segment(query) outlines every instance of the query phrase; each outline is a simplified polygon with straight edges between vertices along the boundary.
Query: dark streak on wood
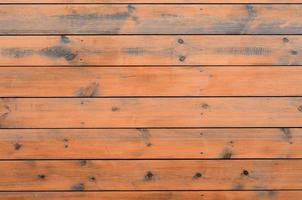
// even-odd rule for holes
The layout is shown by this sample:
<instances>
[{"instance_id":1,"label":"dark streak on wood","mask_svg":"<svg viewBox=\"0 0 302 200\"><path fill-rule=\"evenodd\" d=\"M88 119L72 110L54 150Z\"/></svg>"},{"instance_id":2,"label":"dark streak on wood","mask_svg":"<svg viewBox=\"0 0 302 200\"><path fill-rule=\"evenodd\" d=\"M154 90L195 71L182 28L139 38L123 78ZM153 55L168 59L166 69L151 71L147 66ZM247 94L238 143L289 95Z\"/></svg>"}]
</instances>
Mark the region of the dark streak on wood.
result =
<instances>
[{"instance_id":1,"label":"dark streak on wood","mask_svg":"<svg viewBox=\"0 0 302 200\"><path fill-rule=\"evenodd\" d=\"M71 189L75 191L84 191L85 190L85 186L84 183L79 183L73 186L72 187Z\"/></svg>"},{"instance_id":2,"label":"dark streak on wood","mask_svg":"<svg viewBox=\"0 0 302 200\"><path fill-rule=\"evenodd\" d=\"M294 143L292 141L293 136L292 138L292 134L289 128L281 128L281 130L283 134L284 139L290 143L290 144Z\"/></svg>"},{"instance_id":3,"label":"dark streak on wood","mask_svg":"<svg viewBox=\"0 0 302 200\"><path fill-rule=\"evenodd\" d=\"M220 158L225 159L231 159L233 154L233 152L230 148L226 147L222 152Z\"/></svg>"},{"instance_id":4,"label":"dark streak on wood","mask_svg":"<svg viewBox=\"0 0 302 200\"><path fill-rule=\"evenodd\" d=\"M65 36L67 35L62 35L61 38L62 43L70 43L70 41L69 37Z\"/></svg>"},{"instance_id":5,"label":"dark streak on wood","mask_svg":"<svg viewBox=\"0 0 302 200\"><path fill-rule=\"evenodd\" d=\"M248 4L246 5L246 9L248 13L248 15L246 21L246 23L245 21L240 32L242 34L246 33L254 19L255 19L257 15L255 9L254 11L254 6L252 4Z\"/></svg>"},{"instance_id":6,"label":"dark streak on wood","mask_svg":"<svg viewBox=\"0 0 302 200\"><path fill-rule=\"evenodd\" d=\"M86 166L87 165L87 161L85 160L81 160L79 162L81 167L82 166Z\"/></svg>"},{"instance_id":7,"label":"dark streak on wood","mask_svg":"<svg viewBox=\"0 0 302 200\"><path fill-rule=\"evenodd\" d=\"M5 111L1 111L0 114L0 119L4 119L8 117L8 116L11 111L10 107L6 105L3 106L4 110Z\"/></svg>"},{"instance_id":8,"label":"dark streak on wood","mask_svg":"<svg viewBox=\"0 0 302 200\"><path fill-rule=\"evenodd\" d=\"M77 53L72 52L69 48L60 46L54 46L52 47L48 47L41 49L39 53L44 56L52 58L63 58L68 61L72 61L73 60L77 57Z\"/></svg>"},{"instance_id":9,"label":"dark streak on wood","mask_svg":"<svg viewBox=\"0 0 302 200\"><path fill-rule=\"evenodd\" d=\"M75 92L75 95L78 97L94 97L99 95L99 83L97 82L93 82L88 85L88 86L80 88L79 90Z\"/></svg>"},{"instance_id":10,"label":"dark streak on wood","mask_svg":"<svg viewBox=\"0 0 302 200\"><path fill-rule=\"evenodd\" d=\"M34 54L34 51L32 49L24 48L3 48L1 51L1 55L14 58L20 58L32 55Z\"/></svg>"},{"instance_id":11,"label":"dark streak on wood","mask_svg":"<svg viewBox=\"0 0 302 200\"><path fill-rule=\"evenodd\" d=\"M142 129L137 129L139 133L139 135L142 139L146 145L147 147L151 147L152 145L151 141L150 143L150 138L151 136L148 130L146 129L144 129L140 128Z\"/></svg>"},{"instance_id":12,"label":"dark streak on wood","mask_svg":"<svg viewBox=\"0 0 302 200\"><path fill-rule=\"evenodd\" d=\"M218 48L215 50L217 53L226 54L240 55L247 56L265 56L270 54L271 53L271 49L267 48L259 47L228 47L226 48Z\"/></svg>"}]
</instances>

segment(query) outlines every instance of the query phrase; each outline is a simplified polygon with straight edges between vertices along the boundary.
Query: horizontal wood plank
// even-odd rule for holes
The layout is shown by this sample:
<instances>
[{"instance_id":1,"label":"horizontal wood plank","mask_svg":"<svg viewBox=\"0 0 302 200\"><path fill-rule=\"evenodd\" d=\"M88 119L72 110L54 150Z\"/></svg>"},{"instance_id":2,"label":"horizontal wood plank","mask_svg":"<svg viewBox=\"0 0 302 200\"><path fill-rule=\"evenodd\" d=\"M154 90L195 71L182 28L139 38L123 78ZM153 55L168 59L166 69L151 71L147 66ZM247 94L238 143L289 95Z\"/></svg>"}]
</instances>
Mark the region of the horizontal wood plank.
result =
<instances>
[{"instance_id":1,"label":"horizontal wood plank","mask_svg":"<svg viewBox=\"0 0 302 200\"><path fill-rule=\"evenodd\" d=\"M197 3L209 3L214 4L219 3L217 4L226 3L260 3L258 4L267 3L289 3L287 4L296 3L302 3L302 1L300 0L156 0L156 2L153 1L155 0L0 0L0 3L5 4L23 3L26 4L39 3L37 4L52 3L103 3L107 3L111 4L120 3L168 3Z\"/></svg>"},{"instance_id":2,"label":"horizontal wood plank","mask_svg":"<svg viewBox=\"0 0 302 200\"><path fill-rule=\"evenodd\" d=\"M89 190L241 190L302 189L302 160L234 160L230 161L200 160L129 160L121 160L109 161L101 160L47 161L0 161L0 191L31 191L50 190L54 191L67 190L74 190L78 191Z\"/></svg>"},{"instance_id":3,"label":"horizontal wood plank","mask_svg":"<svg viewBox=\"0 0 302 200\"><path fill-rule=\"evenodd\" d=\"M302 17L301 13L302 5L254 5L250 4L244 5L156 5L152 4L148 5L142 5L131 4L127 5L26 5L5 5L0 6L1 19L0 22L0 34L302 34Z\"/></svg>"},{"instance_id":4,"label":"horizontal wood plank","mask_svg":"<svg viewBox=\"0 0 302 200\"><path fill-rule=\"evenodd\" d=\"M292 129L284 128L278 129L85 129L87 130L79 129L51 129L47 130L43 129L24 130L18 129L4 129L0 130L0 159L138 159L197 158L203 159L262 158L302 158L302 129L294 128Z\"/></svg>"},{"instance_id":5,"label":"horizontal wood plank","mask_svg":"<svg viewBox=\"0 0 302 200\"><path fill-rule=\"evenodd\" d=\"M190 36L185 36L60 36L4 36L0 37L0 66L34 66L57 65L85 66L90 65L186 65L302 65L302 36L271 36L267 35L249 36L221 36L217 35L213 36Z\"/></svg>"},{"instance_id":6,"label":"horizontal wood plank","mask_svg":"<svg viewBox=\"0 0 302 200\"><path fill-rule=\"evenodd\" d=\"M302 67L257 67L239 66L237 67L106 67L102 68L98 67L36 67L5 67L0 68L0 93L2 97L112 97L153 96L302 96Z\"/></svg>"},{"instance_id":7,"label":"horizontal wood plank","mask_svg":"<svg viewBox=\"0 0 302 200\"><path fill-rule=\"evenodd\" d=\"M225 200L256 200L268 200L272 199L277 200L296 200L302 197L302 191L257 191L253 192L247 191L217 191L213 192L209 191L203 192L196 191L192 192L179 192L175 191L171 192L139 192L88 192L84 193L74 192L24 192L20 193L16 192L9 192L0 193L0 200L64 200L68 199L71 200L110 200L114 199L125 200L167 200L218 200L216 199Z\"/></svg>"},{"instance_id":8,"label":"horizontal wood plank","mask_svg":"<svg viewBox=\"0 0 302 200\"><path fill-rule=\"evenodd\" d=\"M302 98L298 97L291 98L106 98L102 99L96 98L12 98L2 98L0 102L0 127L5 128L100 128L112 127L116 128L129 127L135 128L140 127L302 127Z\"/></svg>"}]
</instances>

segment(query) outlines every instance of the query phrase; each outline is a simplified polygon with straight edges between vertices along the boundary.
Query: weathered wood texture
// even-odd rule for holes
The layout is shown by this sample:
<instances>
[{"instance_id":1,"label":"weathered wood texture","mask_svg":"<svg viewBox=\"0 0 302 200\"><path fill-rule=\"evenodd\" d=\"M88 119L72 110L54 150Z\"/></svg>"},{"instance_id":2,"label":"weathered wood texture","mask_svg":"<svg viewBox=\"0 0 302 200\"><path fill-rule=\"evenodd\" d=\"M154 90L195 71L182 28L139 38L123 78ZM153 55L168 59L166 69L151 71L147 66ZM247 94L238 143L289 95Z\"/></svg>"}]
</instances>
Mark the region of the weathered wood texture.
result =
<instances>
[{"instance_id":1,"label":"weathered wood texture","mask_svg":"<svg viewBox=\"0 0 302 200\"><path fill-rule=\"evenodd\" d=\"M83 3L87 4L92 3L106 3L110 4L123 3L150 3L154 4L169 3L200 3L222 4L229 3L260 3L258 4L267 3L285 3L289 4L296 3L302 3L302 0L156 0L156 2L153 0L0 0L0 3L7 4L21 3L28 4L36 3L40 4L47 3L66 3L70 4L75 3Z\"/></svg>"},{"instance_id":2,"label":"weathered wood texture","mask_svg":"<svg viewBox=\"0 0 302 200\"><path fill-rule=\"evenodd\" d=\"M3 98L0 102L0 127L5 128L75 128L79 127L83 128L126 127L131 127L135 128L140 127L302 127L302 98L297 97L295 98L107 98L101 99L77 98Z\"/></svg>"},{"instance_id":3,"label":"weathered wood texture","mask_svg":"<svg viewBox=\"0 0 302 200\"><path fill-rule=\"evenodd\" d=\"M37 129L27 130L16 129L0 130L0 159L118 159L129 159L184 158L216 159L247 158L302 158L302 129L295 129L282 128L278 129L88 129L86 130L60 129L41 130Z\"/></svg>"},{"instance_id":4,"label":"weathered wood texture","mask_svg":"<svg viewBox=\"0 0 302 200\"><path fill-rule=\"evenodd\" d=\"M98 199L145 200L199 200L297 200L302 199L302 12L302 0L159 0L155 2L150 0L0 0L0 177L0 200L64 200L94 200Z\"/></svg>"},{"instance_id":5,"label":"weathered wood texture","mask_svg":"<svg viewBox=\"0 0 302 200\"><path fill-rule=\"evenodd\" d=\"M4 67L0 68L0 93L2 97L105 97L158 96L302 96L302 68L285 66L281 67L257 67L239 66L237 67L106 67L102 68L98 67L21 67Z\"/></svg>"},{"instance_id":6,"label":"weathered wood texture","mask_svg":"<svg viewBox=\"0 0 302 200\"><path fill-rule=\"evenodd\" d=\"M199 192L192 192L87 192L83 193L75 192L63 192L65 193L57 192L15 192L9 192L0 193L0 200L64 200L90 200L94 199L101 200L110 200L114 199L123 200L177 200L244 200L272 200L270 199L279 200L296 200L302 198L302 192L298 191L257 191L253 192L247 191L214 191L216 192L211 191Z\"/></svg>"},{"instance_id":7,"label":"weathered wood texture","mask_svg":"<svg viewBox=\"0 0 302 200\"><path fill-rule=\"evenodd\" d=\"M118 160L114 161L106 160L99 161L95 160L76 160L72 161L0 161L0 190L5 191L20 191L59 190L75 190L79 191L88 190L247 190L296 189L302 189L302 160L212 160L147 160Z\"/></svg>"},{"instance_id":8,"label":"weathered wood texture","mask_svg":"<svg viewBox=\"0 0 302 200\"><path fill-rule=\"evenodd\" d=\"M26 6L22 5L6 5L0 7L1 18L0 23L0 34L302 34L302 16L301 14L302 5L254 5L250 4L244 5L174 5L142 5L130 4L128 5L30 5Z\"/></svg>"},{"instance_id":9,"label":"weathered wood texture","mask_svg":"<svg viewBox=\"0 0 302 200\"><path fill-rule=\"evenodd\" d=\"M30 66L53 65L80 65L84 66L91 65L195 65L302 65L302 36L271 36L267 35L247 36L222 36L217 35L209 36L198 36L68 36L6 36L0 37L0 66Z\"/></svg>"}]
</instances>

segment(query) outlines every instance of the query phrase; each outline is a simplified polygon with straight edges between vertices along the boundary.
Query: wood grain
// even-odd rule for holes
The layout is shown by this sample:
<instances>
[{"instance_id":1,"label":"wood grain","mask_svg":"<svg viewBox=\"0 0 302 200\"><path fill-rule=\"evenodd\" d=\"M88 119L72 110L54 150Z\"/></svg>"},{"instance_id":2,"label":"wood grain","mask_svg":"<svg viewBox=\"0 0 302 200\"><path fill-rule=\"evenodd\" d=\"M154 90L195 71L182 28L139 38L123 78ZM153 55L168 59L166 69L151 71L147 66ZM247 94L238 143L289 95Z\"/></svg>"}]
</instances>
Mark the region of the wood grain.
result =
<instances>
[{"instance_id":1,"label":"wood grain","mask_svg":"<svg viewBox=\"0 0 302 200\"><path fill-rule=\"evenodd\" d=\"M2 97L114 97L155 96L302 96L302 67L250 67L246 66L230 67L225 67L106 67L102 68L98 67L23 67L5 67L0 68L0 93Z\"/></svg>"},{"instance_id":2,"label":"wood grain","mask_svg":"<svg viewBox=\"0 0 302 200\"><path fill-rule=\"evenodd\" d=\"M301 181L302 175L302 160L236 160L230 161L216 160L207 160L203 161L197 160L124 160L109 161L101 160L47 161L0 161L0 191L29 191L52 190L52 191L71 190L81 191L86 190L193 190L242 190L301 189L302 185Z\"/></svg>"},{"instance_id":3,"label":"wood grain","mask_svg":"<svg viewBox=\"0 0 302 200\"><path fill-rule=\"evenodd\" d=\"M0 159L141 159L145 159L196 158L204 159L259 158L302 158L302 129L294 128L293 129L283 128L278 129L273 129L85 129L48 129L50 130L40 129L25 130L17 129L0 129Z\"/></svg>"},{"instance_id":4,"label":"wood grain","mask_svg":"<svg viewBox=\"0 0 302 200\"><path fill-rule=\"evenodd\" d=\"M103 98L105 99L86 98L2 98L0 102L0 126L3 128L100 128L111 127L118 128L127 127L131 128L144 127L302 127L302 98L298 97L294 98L270 98L265 98Z\"/></svg>"},{"instance_id":5,"label":"wood grain","mask_svg":"<svg viewBox=\"0 0 302 200\"><path fill-rule=\"evenodd\" d=\"M300 191L256 191L252 192L248 191L226 191L221 192L217 191L213 192L212 191L202 192L197 191L191 192L143 192L86 192L82 193L78 192L21 192L8 192L0 193L0 200L63 200L101 200L110 200L114 199L125 200L167 200L219 200L217 199L224 200L256 200L272 200L270 199L279 200L296 200L301 198L302 194Z\"/></svg>"},{"instance_id":6,"label":"wood grain","mask_svg":"<svg viewBox=\"0 0 302 200\"><path fill-rule=\"evenodd\" d=\"M123 3L153 3L151 4L158 3L156 4L163 3L209 3L213 4L238 3L260 3L258 4L267 3L285 3L289 4L294 3L302 3L302 1L300 0L156 0L156 2L153 1L155 0L0 0L0 3L7 4L21 3L28 4L36 3L40 4L47 3L66 3L70 4L75 3L106 3L110 4Z\"/></svg>"},{"instance_id":7,"label":"wood grain","mask_svg":"<svg viewBox=\"0 0 302 200\"><path fill-rule=\"evenodd\" d=\"M211 36L190 36L185 36L60 36L4 36L0 37L0 66L43 66L48 65L52 66L59 65L69 66L106 65L200 65L302 65L302 36L271 36L267 35L247 36L236 36L232 35L224 36L215 35Z\"/></svg>"},{"instance_id":8,"label":"wood grain","mask_svg":"<svg viewBox=\"0 0 302 200\"><path fill-rule=\"evenodd\" d=\"M301 13L302 5L254 5L250 4L244 5L174 5L138 5L134 4L122 5L89 5L84 5L6 5L0 7L1 18L0 23L0 34L302 34L302 17Z\"/></svg>"}]
</instances>

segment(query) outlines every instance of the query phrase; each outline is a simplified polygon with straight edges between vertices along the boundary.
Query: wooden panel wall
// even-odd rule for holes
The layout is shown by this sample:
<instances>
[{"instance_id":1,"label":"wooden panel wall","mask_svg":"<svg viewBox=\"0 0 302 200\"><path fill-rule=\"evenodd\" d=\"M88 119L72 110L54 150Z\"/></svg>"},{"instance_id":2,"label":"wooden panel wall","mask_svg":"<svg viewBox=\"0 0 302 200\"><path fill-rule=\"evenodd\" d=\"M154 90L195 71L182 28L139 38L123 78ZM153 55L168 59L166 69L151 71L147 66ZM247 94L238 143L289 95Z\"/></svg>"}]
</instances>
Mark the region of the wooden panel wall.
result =
<instances>
[{"instance_id":1,"label":"wooden panel wall","mask_svg":"<svg viewBox=\"0 0 302 200\"><path fill-rule=\"evenodd\" d=\"M142 200L271 200L302 200L302 0L91 0L0 0L0 200L95 200L99 199Z\"/></svg>"}]
</instances>

